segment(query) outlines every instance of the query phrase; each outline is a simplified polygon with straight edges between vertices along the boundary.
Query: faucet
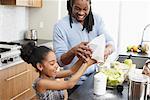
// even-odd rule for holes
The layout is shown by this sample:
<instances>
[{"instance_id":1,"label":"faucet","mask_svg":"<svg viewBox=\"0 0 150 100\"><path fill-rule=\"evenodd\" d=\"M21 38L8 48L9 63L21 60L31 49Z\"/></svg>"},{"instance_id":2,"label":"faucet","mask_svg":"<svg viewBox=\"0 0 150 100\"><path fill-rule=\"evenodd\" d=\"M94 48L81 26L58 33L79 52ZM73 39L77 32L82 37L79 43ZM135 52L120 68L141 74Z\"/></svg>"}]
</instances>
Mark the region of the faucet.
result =
<instances>
[{"instance_id":1,"label":"faucet","mask_svg":"<svg viewBox=\"0 0 150 100\"><path fill-rule=\"evenodd\" d=\"M138 47L141 52L139 53L145 53L146 55L149 49L149 45L145 44L142 43L145 42L150 42L150 40L144 40L145 31L146 31L149 26L149 30L147 31L150 31L150 24L148 24L144 27L143 31L140 45L138 46L140 47ZM150 35L150 32L149 33Z\"/></svg>"},{"instance_id":2,"label":"faucet","mask_svg":"<svg viewBox=\"0 0 150 100\"><path fill-rule=\"evenodd\" d=\"M150 27L150 24L149 24L145 26L143 30L142 37L140 45L142 46L142 43L144 42L144 38L143 40L145 32L148 27ZM148 42L150 42L149 40Z\"/></svg>"}]
</instances>

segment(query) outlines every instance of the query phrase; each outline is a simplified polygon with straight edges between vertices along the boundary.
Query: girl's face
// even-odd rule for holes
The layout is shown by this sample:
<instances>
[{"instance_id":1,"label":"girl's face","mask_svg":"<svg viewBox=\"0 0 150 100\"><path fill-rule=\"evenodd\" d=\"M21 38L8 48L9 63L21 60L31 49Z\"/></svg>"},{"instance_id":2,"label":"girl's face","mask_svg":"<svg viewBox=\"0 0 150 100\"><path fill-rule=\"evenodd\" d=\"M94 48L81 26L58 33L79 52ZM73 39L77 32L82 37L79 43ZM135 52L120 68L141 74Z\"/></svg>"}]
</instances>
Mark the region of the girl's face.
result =
<instances>
[{"instance_id":1,"label":"girl's face","mask_svg":"<svg viewBox=\"0 0 150 100\"><path fill-rule=\"evenodd\" d=\"M50 51L47 55L43 61L43 63L41 65L43 66L43 70L42 71L44 74L50 76L48 77L52 77L55 78L56 76L58 66L55 54L53 53L55 52Z\"/></svg>"},{"instance_id":2,"label":"girl's face","mask_svg":"<svg viewBox=\"0 0 150 100\"><path fill-rule=\"evenodd\" d=\"M72 15L78 22L83 23L84 21L84 20L89 13L90 7L89 1L87 0L74 0L74 3L72 9L72 14L74 15Z\"/></svg>"}]
</instances>

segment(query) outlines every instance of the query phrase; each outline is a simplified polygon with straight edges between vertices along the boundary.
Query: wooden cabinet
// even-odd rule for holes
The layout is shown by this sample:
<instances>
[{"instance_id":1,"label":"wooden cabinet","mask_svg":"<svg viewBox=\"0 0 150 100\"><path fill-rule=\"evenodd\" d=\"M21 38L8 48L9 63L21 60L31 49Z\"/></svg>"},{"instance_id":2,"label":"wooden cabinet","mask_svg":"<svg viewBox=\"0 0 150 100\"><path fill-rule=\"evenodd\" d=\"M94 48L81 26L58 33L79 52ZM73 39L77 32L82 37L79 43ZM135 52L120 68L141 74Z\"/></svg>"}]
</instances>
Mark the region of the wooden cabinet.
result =
<instances>
[{"instance_id":1,"label":"wooden cabinet","mask_svg":"<svg viewBox=\"0 0 150 100\"><path fill-rule=\"evenodd\" d=\"M28 5L31 7L42 7L42 0L29 0L30 4Z\"/></svg>"},{"instance_id":2,"label":"wooden cabinet","mask_svg":"<svg viewBox=\"0 0 150 100\"><path fill-rule=\"evenodd\" d=\"M42 0L0 0L0 3L3 5L12 5L21 6L34 7L40 7L38 8L42 7Z\"/></svg>"},{"instance_id":3,"label":"wooden cabinet","mask_svg":"<svg viewBox=\"0 0 150 100\"><path fill-rule=\"evenodd\" d=\"M32 88L32 83L33 81L38 75L32 67L32 66L25 63L25 62L20 64L19 64L6 69L0 71L0 100L30 100L35 94L34 90Z\"/></svg>"}]
</instances>

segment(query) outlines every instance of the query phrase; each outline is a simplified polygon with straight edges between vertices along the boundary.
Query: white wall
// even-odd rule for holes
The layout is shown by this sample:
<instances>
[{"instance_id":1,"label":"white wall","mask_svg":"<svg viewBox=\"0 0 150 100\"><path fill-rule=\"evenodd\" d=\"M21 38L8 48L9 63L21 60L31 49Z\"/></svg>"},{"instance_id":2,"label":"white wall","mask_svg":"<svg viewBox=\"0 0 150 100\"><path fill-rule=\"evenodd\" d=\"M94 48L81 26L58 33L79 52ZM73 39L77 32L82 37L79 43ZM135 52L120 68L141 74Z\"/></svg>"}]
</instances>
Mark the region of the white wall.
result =
<instances>
[{"instance_id":1,"label":"white wall","mask_svg":"<svg viewBox=\"0 0 150 100\"><path fill-rule=\"evenodd\" d=\"M143 0L145 1L139 0L141 1L122 1L121 4L121 14L120 31L119 35L120 45L119 43L120 47L120 51L119 49L120 52L124 52L126 51L126 47L129 45L136 45L140 44L143 30L146 25L149 24L150 24L150 1L148 0Z\"/></svg>"},{"instance_id":2,"label":"white wall","mask_svg":"<svg viewBox=\"0 0 150 100\"><path fill-rule=\"evenodd\" d=\"M102 17L103 20L105 25L105 29L108 31L109 35L113 38L115 42L115 46L117 47L118 39L118 30L119 26L118 28L119 22L119 6L120 2L118 1L110 0L112 1L97 0L92 0L92 8L93 12L97 13L98 15Z\"/></svg>"},{"instance_id":3,"label":"white wall","mask_svg":"<svg viewBox=\"0 0 150 100\"><path fill-rule=\"evenodd\" d=\"M43 0L43 7L41 8L30 8L29 11L29 28L32 29L36 29L38 33L38 38L43 39L53 40L52 39L53 27L56 22L58 19L58 0Z\"/></svg>"},{"instance_id":4,"label":"white wall","mask_svg":"<svg viewBox=\"0 0 150 100\"><path fill-rule=\"evenodd\" d=\"M53 26L56 22L58 19L58 1L60 0L43 0L43 7L41 8L31 8L23 7L11 6L5 5L7 6L0 5L0 41L12 41L17 40L24 39L24 32L28 30L28 28L32 29L36 29L38 32L38 37L41 39L47 39L51 40L52 38L52 34Z\"/></svg>"},{"instance_id":5,"label":"white wall","mask_svg":"<svg viewBox=\"0 0 150 100\"><path fill-rule=\"evenodd\" d=\"M67 0L59 0L59 5L60 3L59 8L59 13L58 11L59 15L59 19L60 19L66 15L68 14L67 7Z\"/></svg>"},{"instance_id":6,"label":"white wall","mask_svg":"<svg viewBox=\"0 0 150 100\"><path fill-rule=\"evenodd\" d=\"M24 34L23 32L28 29L28 10L24 7L7 6L4 6L0 5L0 41L10 41L19 40L24 38Z\"/></svg>"}]
</instances>

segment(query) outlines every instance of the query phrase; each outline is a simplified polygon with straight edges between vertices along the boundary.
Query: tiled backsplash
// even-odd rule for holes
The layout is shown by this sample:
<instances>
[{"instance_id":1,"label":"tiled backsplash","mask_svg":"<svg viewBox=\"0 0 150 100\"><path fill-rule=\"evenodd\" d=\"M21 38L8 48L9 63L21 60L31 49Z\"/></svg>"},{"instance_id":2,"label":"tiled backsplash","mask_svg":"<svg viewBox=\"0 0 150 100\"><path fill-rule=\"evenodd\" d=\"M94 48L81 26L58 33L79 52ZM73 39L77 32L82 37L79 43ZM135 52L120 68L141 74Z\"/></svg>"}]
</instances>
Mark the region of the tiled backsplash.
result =
<instances>
[{"instance_id":1,"label":"tiled backsplash","mask_svg":"<svg viewBox=\"0 0 150 100\"><path fill-rule=\"evenodd\" d=\"M9 6L4 6L0 5L0 41L10 41L19 40L24 38L24 31L28 29L28 8L23 7Z\"/></svg>"}]
</instances>

